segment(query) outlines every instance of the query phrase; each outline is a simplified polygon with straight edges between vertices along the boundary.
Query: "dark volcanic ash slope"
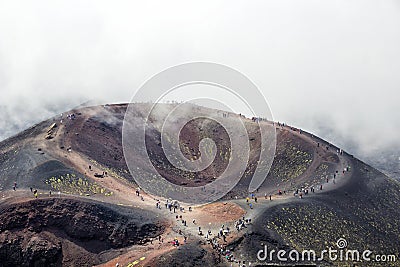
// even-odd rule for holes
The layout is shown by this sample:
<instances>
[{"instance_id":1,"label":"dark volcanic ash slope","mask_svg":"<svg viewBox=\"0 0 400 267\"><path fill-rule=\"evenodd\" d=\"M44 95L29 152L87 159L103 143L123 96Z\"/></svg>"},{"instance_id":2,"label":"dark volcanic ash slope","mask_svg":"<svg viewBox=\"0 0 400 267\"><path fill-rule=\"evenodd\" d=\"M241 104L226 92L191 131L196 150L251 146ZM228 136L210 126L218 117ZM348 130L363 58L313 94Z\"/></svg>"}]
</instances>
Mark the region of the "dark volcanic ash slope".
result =
<instances>
[{"instance_id":1,"label":"dark volcanic ash slope","mask_svg":"<svg viewBox=\"0 0 400 267\"><path fill-rule=\"evenodd\" d=\"M279 263L275 255L272 261L257 261L257 252L267 244L269 251L283 249L287 251L295 249L301 253L304 250L313 250L317 252L317 259L322 251L330 248L339 250L337 246L337 241L342 238L347 240L347 250L358 250L360 254L366 250L372 251L371 262L361 261L355 261L351 259L340 261L332 261L326 255L323 261L310 261L306 258L304 262L318 264L318 266L353 266L399 266L400 244L400 212L399 208L400 202L400 184L394 180L356 159L349 157L352 167L351 176L347 182L336 189L327 192L321 191L290 202L274 205L266 210L256 218L247 235L238 243L234 244L236 253L243 255L246 260L259 263L258 267L271 262ZM375 255L394 255L397 260L389 262L375 262Z\"/></svg>"}]
</instances>

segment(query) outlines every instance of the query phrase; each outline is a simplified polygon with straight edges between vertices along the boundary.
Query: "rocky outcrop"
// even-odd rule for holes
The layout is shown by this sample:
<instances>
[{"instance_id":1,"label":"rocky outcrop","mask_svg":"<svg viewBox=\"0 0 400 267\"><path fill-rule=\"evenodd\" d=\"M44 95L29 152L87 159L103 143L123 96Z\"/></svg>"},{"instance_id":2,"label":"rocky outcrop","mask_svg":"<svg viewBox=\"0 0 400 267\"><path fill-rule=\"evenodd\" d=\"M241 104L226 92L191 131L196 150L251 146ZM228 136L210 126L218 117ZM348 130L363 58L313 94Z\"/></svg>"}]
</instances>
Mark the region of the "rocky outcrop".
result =
<instances>
[{"instance_id":1,"label":"rocky outcrop","mask_svg":"<svg viewBox=\"0 0 400 267\"><path fill-rule=\"evenodd\" d=\"M0 234L0 257L1 261L0 266L57 266L61 265L62 259L62 249L61 242L55 238L47 235L41 235L28 231L14 232L6 231Z\"/></svg>"},{"instance_id":2,"label":"rocky outcrop","mask_svg":"<svg viewBox=\"0 0 400 267\"><path fill-rule=\"evenodd\" d=\"M53 266L60 265L63 260L63 243L66 239L78 245L85 251L96 254L109 249L126 247L131 245L145 243L148 239L160 235L163 229L163 225L145 221L149 219L141 211L133 211L129 213L94 203L85 202L69 199L41 199L7 206L0 209L0 266Z\"/></svg>"}]
</instances>

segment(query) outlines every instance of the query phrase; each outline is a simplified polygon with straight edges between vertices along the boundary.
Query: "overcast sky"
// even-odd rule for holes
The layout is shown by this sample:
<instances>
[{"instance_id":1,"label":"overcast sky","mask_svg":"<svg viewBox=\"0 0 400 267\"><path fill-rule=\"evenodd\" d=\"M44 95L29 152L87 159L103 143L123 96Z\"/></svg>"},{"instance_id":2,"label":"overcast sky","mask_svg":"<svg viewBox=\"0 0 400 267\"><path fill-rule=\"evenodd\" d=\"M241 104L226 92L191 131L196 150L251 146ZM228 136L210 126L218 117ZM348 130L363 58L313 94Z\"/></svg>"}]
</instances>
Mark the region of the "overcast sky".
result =
<instances>
[{"instance_id":1,"label":"overcast sky","mask_svg":"<svg viewBox=\"0 0 400 267\"><path fill-rule=\"evenodd\" d=\"M193 61L209 61L228 65L247 75L262 91L269 102L275 118L316 133L339 145L351 146L357 145L368 151L399 143L400 115L398 109L400 82L400 1L298 1L134 1L119 2L85 1L52 1L1 1L0 9L0 139L10 136L33 122L37 122L88 100L103 102L128 102L137 88L148 78L170 66Z\"/></svg>"}]
</instances>

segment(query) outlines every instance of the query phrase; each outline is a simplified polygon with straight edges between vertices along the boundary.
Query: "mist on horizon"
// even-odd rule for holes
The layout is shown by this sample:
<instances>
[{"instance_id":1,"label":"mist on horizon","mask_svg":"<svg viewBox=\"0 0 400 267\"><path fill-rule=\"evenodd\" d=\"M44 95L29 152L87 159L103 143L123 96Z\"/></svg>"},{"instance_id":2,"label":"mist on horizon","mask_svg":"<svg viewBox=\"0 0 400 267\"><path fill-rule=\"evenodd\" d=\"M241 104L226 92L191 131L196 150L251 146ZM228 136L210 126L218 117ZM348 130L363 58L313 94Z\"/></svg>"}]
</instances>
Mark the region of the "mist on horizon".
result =
<instances>
[{"instance_id":1,"label":"mist on horizon","mask_svg":"<svg viewBox=\"0 0 400 267\"><path fill-rule=\"evenodd\" d=\"M229 3L215 2L188 3L183 1L134 3L128 2L109 4L97 1L80 3L45 1L38 3L1 2L0 10L0 141L36 123L77 106L89 100L98 103L129 102L136 89L153 75L171 66L191 61L208 61L223 64L236 69L248 76L262 91L269 103L275 119L309 131L360 156L366 156L399 147L400 115L398 108L400 77L397 73L400 68L400 5L394 1L340 1L332 2L262 1ZM150 18L143 14L153 14Z\"/></svg>"}]
</instances>

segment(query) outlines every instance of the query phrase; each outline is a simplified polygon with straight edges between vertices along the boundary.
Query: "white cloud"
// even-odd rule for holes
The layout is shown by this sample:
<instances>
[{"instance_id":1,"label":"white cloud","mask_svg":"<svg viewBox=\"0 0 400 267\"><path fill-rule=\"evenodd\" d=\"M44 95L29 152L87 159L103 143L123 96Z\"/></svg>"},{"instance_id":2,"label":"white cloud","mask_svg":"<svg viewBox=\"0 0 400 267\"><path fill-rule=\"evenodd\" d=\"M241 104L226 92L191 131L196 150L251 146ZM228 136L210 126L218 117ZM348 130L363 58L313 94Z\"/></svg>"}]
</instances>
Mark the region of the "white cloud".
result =
<instances>
[{"instance_id":1,"label":"white cloud","mask_svg":"<svg viewBox=\"0 0 400 267\"><path fill-rule=\"evenodd\" d=\"M398 72L400 68L400 5L394 1L361 1L354 1L179 1L143 1L134 3L130 1L114 3L102 1L37 1L33 2L3 1L0 5L0 114L0 138L4 138L34 122L88 100L107 102L127 102L142 83L156 73L170 66L189 61L210 61L225 64L241 71L252 79L266 95L276 118L317 133L326 134L333 142L340 143L351 140L364 147L370 144L381 147L398 142L397 134L400 130L398 106L400 79ZM321 128L321 123L327 123L336 132L335 137L329 137Z\"/></svg>"}]
</instances>

